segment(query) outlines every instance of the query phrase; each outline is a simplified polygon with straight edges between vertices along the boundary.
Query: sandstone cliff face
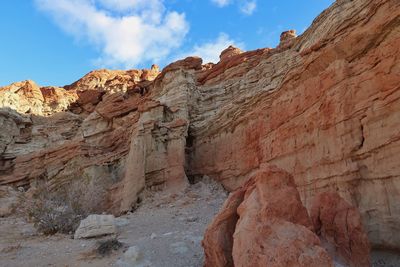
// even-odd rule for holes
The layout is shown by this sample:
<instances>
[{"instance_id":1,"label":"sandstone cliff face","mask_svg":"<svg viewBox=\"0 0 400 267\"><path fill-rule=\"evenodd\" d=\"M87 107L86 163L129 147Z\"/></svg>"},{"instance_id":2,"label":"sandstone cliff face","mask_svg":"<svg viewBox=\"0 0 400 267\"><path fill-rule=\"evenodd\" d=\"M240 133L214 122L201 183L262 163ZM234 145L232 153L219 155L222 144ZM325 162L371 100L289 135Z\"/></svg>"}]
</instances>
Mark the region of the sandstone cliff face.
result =
<instances>
[{"instance_id":1,"label":"sandstone cliff face","mask_svg":"<svg viewBox=\"0 0 400 267\"><path fill-rule=\"evenodd\" d=\"M302 199L306 206L310 207L311 199L320 192L336 191L349 202L357 206L360 211L370 239L374 245L400 247L400 235L393 235L399 228L400 208L400 171L399 167L400 137L400 59L400 29L399 25L400 5L398 1L379 1L338 1L329 9L320 15L303 35L285 44L286 50L271 50L247 57L243 54L230 59L233 63L238 57L243 57L242 62L202 81L198 89L198 102L202 103L193 115L190 131L194 139L188 170L191 175L206 174L220 181L230 190L237 188L257 169L270 164L274 164L293 174ZM208 71L217 70L218 65Z\"/></svg>"},{"instance_id":2,"label":"sandstone cliff face","mask_svg":"<svg viewBox=\"0 0 400 267\"><path fill-rule=\"evenodd\" d=\"M219 63L203 65L200 58L188 58L169 65L160 74L156 66L150 70L113 71L101 70L92 72L70 86L42 88L29 81L0 88L0 146L0 185L20 185L28 187L34 179L44 179L54 186L60 186L71 180L86 176L109 185L109 209L117 214L131 209L143 188L175 190L184 187L188 180L207 175L219 181L229 190L237 189L258 169L273 164L293 174L303 204L310 209L313 197L321 192L334 191L358 208L370 240L374 246L400 248L400 236L394 234L400 226L400 127L400 3L395 0L339 0L319 16L305 33L298 37L291 31L282 34L281 43L277 48L244 52L234 48L225 50Z\"/></svg>"}]
</instances>

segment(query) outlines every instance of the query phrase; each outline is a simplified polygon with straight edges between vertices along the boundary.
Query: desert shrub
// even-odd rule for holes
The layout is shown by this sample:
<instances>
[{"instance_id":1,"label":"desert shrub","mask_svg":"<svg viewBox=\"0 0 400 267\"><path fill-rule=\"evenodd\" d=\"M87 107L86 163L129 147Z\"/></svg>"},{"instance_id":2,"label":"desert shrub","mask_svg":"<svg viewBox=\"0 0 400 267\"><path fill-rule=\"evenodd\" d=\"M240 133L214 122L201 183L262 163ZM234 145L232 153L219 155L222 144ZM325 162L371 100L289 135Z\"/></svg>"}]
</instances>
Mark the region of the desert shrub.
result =
<instances>
[{"instance_id":1,"label":"desert shrub","mask_svg":"<svg viewBox=\"0 0 400 267\"><path fill-rule=\"evenodd\" d=\"M40 183L35 187L34 192L30 197L24 196L22 200L21 211L29 220L33 222L38 231L47 234L63 233L68 234L73 233L79 225L80 221L90 214L103 212L104 203L105 188L92 182L85 183L82 179L64 185L53 190L49 188L48 184L44 183Z\"/></svg>"},{"instance_id":2,"label":"desert shrub","mask_svg":"<svg viewBox=\"0 0 400 267\"><path fill-rule=\"evenodd\" d=\"M121 248L123 244L116 239L109 239L111 240L107 240L99 242L97 249L97 254L101 256L105 256L110 255L112 251L116 251L120 249Z\"/></svg>"}]
</instances>

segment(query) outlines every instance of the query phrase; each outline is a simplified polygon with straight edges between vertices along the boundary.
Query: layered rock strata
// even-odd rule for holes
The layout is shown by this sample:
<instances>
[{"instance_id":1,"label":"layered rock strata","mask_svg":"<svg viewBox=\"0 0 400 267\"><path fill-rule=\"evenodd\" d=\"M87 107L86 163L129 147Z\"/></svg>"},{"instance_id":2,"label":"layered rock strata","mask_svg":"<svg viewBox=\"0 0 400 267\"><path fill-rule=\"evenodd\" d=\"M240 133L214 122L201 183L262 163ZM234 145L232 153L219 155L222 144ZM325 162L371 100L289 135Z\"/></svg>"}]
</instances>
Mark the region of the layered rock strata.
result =
<instances>
[{"instance_id":1,"label":"layered rock strata","mask_svg":"<svg viewBox=\"0 0 400 267\"><path fill-rule=\"evenodd\" d=\"M396 1L373 1L337 1L317 18L309 29L299 37L290 39L282 48L261 51L254 55L239 54L221 62L201 75L197 101L201 104L192 113L190 132L194 138L188 169L190 175L207 175L223 183L227 189L234 190L243 184L254 171L270 164L276 165L293 174L304 205L310 209L312 200L319 192L336 191L347 201L359 209L368 235L374 246L399 248L400 236L392 233L398 232L400 219L400 171L399 167L400 139L400 45L400 3Z\"/></svg>"},{"instance_id":2,"label":"layered rock strata","mask_svg":"<svg viewBox=\"0 0 400 267\"><path fill-rule=\"evenodd\" d=\"M112 71L104 70L94 71L71 85L63 87L40 87L29 81L14 84L0 89L0 185L29 186L34 180L44 179L52 186L62 186L72 180L86 177L107 185L108 210L117 214L133 208L144 187L154 190L165 189L172 191L184 187L188 180L194 180L206 175L220 182L229 190L235 190L245 183L256 171L272 164L292 173L303 204L310 210L314 196L327 191L335 191L350 204L358 208L366 231L373 246L400 248L400 236L395 234L400 226L400 167L399 163L400 141L400 45L400 2L395 0L338 0L317 18L308 30L297 37L292 30L281 35L281 45L273 49L268 48L245 52L231 47L222 53L220 63L202 65L202 59L193 57L173 63L159 72L156 66L149 70Z\"/></svg>"}]
</instances>

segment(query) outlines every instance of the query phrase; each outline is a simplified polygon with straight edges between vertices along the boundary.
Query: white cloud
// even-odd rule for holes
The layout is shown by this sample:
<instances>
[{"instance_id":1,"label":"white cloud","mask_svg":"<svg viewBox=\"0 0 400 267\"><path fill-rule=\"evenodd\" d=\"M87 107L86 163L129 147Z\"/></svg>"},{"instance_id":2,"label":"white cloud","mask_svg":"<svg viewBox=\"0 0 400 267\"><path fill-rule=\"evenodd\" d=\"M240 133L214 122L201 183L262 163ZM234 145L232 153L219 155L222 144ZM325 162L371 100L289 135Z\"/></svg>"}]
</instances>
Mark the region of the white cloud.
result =
<instances>
[{"instance_id":1,"label":"white cloud","mask_svg":"<svg viewBox=\"0 0 400 267\"><path fill-rule=\"evenodd\" d=\"M219 62L219 56L224 49L231 45L244 49L243 48L244 45L233 40L225 33L220 33L217 39L200 45L195 45L192 50L186 52L179 55L177 59L181 59L190 56L198 56L203 59L203 63L207 63L211 62L215 63Z\"/></svg>"},{"instance_id":2,"label":"white cloud","mask_svg":"<svg viewBox=\"0 0 400 267\"><path fill-rule=\"evenodd\" d=\"M220 7L223 7L229 5L231 2L231 0L211 0L211 1Z\"/></svg>"},{"instance_id":3,"label":"white cloud","mask_svg":"<svg viewBox=\"0 0 400 267\"><path fill-rule=\"evenodd\" d=\"M256 9L257 8L257 4L256 0L248 0L243 2L242 2L240 6L240 11L245 14L248 15L252 15Z\"/></svg>"},{"instance_id":4,"label":"white cloud","mask_svg":"<svg viewBox=\"0 0 400 267\"><path fill-rule=\"evenodd\" d=\"M218 6L220 7L224 7L227 6L235 1L239 8L240 12L241 12L246 15L252 15L256 9L257 7L257 0L214 0L210 0Z\"/></svg>"},{"instance_id":5,"label":"white cloud","mask_svg":"<svg viewBox=\"0 0 400 267\"><path fill-rule=\"evenodd\" d=\"M35 0L39 9L51 15L60 28L80 40L87 41L100 49L101 55L98 60L101 64L111 66L122 66L130 68L144 62L157 62L168 56L175 49L180 47L189 29L185 15L172 11L167 12L162 0L43 0Z\"/></svg>"},{"instance_id":6,"label":"white cloud","mask_svg":"<svg viewBox=\"0 0 400 267\"><path fill-rule=\"evenodd\" d=\"M139 14L139 16L145 20L150 20L156 22L154 23L159 23L165 10L165 8L161 0L101 0L97 0L100 6L111 11L118 12L122 14L128 14L133 12Z\"/></svg>"}]
</instances>

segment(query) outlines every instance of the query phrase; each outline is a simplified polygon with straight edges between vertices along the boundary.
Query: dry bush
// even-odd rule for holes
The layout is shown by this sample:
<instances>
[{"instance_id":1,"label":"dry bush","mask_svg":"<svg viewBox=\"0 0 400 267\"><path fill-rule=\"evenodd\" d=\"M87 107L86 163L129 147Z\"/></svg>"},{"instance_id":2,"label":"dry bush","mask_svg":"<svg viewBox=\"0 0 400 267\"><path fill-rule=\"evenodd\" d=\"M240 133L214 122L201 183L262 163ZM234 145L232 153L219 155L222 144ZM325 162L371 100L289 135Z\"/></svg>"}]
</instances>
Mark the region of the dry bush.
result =
<instances>
[{"instance_id":1,"label":"dry bush","mask_svg":"<svg viewBox=\"0 0 400 267\"><path fill-rule=\"evenodd\" d=\"M88 251L81 252L80 255L79 260L84 261L89 261L109 256L122 248L127 247L122 243L117 240L117 239L113 238L113 239L104 240L97 242L96 246L92 249Z\"/></svg>"},{"instance_id":2,"label":"dry bush","mask_svg":"<svg viewBox=\"0 0 400 267\"><path fill-rule=\"evenodd\" d=\"M16 245L13 245L6 247L1 250L2 253L11 253L19 251L22 247L20 243Z\"/></svg>"},{"instance_id":3,"label":"dry bush","mask_svg":"<svg viewBox=\"0 0 400 267\"><path fill-rule=\"evenodd\" d=\"M46 234L53 234L57 233L72 234L77 228L81 220L85 218L90 214L102 212L104 205L105 187L93 182L86 182L82 179L64 185L56 190L50 190L46 183L41 183L36 186L31 197L23 196L22 203L20 211L34 223L39 232Z\"/></svg>"},{"instance_id":4,"label":"dry bush","mask_svg":"<svg viewBox=\"0 0 400 267\"><path fill-rule=\"evenodd\" d=\"M120 249L123 245L123 244L116 239L109 239L111 240L100 241L97 248L97 254L103 257L109 255L114 251L116 251Z\"/></svg>"}]
</instances>

